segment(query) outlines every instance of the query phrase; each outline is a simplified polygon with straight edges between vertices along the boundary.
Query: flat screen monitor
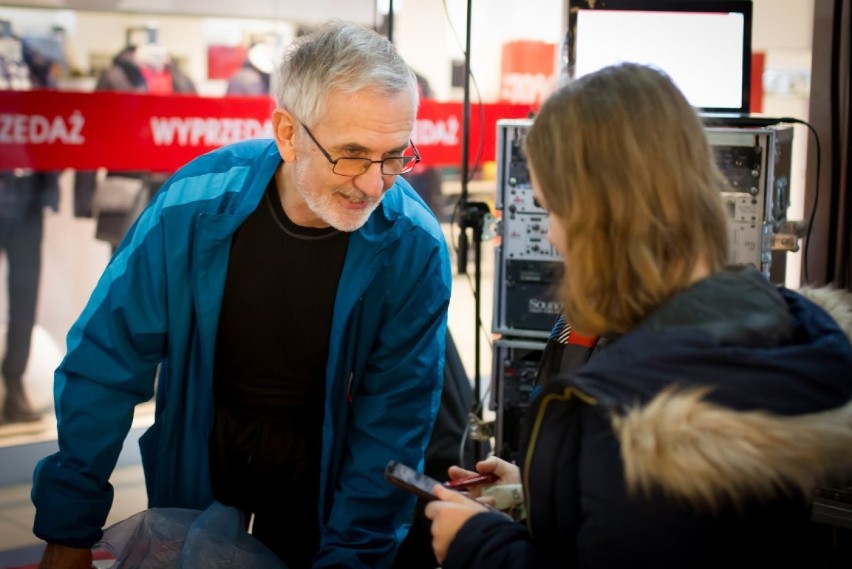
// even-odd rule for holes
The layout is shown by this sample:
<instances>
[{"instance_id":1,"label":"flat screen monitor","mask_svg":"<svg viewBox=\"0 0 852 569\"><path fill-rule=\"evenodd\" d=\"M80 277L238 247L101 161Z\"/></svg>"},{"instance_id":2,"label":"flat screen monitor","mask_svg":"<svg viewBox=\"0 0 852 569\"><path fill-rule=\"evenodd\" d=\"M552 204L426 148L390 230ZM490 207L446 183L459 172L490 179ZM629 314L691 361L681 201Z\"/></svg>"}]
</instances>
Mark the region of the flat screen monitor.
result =
<instances>
[{"instance_id":1,"label":"flat screen monitor","mask_svg":"<svg viewBox=\"0 0 852 569\"><path fill-rule=\"evenodd\" d=\"M752 0L569 0L569 18L566 42L568 76L577 78L611 64L622 62L632 62L653 65L668 73L693 106L700 111L716 113L748 113L750 88Z\"/></svg>"}]
</instances>

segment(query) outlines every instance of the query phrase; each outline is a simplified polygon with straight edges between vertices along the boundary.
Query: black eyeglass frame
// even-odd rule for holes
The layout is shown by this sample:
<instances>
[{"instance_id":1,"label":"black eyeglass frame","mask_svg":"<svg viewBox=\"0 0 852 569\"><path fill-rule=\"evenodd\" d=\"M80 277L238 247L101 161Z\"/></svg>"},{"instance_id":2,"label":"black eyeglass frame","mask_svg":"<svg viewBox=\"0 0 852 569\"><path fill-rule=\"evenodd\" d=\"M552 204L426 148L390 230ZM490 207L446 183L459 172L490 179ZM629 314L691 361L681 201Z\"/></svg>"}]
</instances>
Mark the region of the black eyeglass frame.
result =
<instances>
[{"instance_id":1,"label":"black eyeglass frame","mask_svg":"<svg viewBox=\"0 0 852 569\"><path fill-rule=\"evenodd\" d=\"M338 175L352 177L362 175L367 172L373 163L379 163L382 175L387 176L394 176L404 174L412 171L415 166L421 162L421 157L413 141L409 140L414 156L395 156L389 157L379 160L372 160L368 158L350 157L341 157L333 160L329 153L319 142L307 126L300 122L299 123L323 155L332 166L332 172ZM359 174L349 174L337 172L336 170L338 163L344 161L358 161L364 165L363 171ZM399 172L392 173L388 173L384 171L385 162L389 160L402 160L402 166Z\"/></svg>"}]
</instances>

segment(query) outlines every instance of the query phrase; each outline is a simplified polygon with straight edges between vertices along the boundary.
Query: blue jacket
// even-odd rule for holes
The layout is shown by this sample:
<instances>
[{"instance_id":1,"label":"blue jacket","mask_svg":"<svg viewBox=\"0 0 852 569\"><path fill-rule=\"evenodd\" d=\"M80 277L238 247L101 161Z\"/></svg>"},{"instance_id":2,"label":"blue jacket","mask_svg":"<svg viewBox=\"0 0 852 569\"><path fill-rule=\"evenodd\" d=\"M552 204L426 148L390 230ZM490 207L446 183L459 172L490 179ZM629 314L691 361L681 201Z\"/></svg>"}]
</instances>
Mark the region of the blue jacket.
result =
<instances>
[{"instance_id":1,"label":"blue jacket","mask_svg":"<svg viewBox=\"0 0 852 569\"><path fill-rule=\"evenodd\" d=\"M55 402L59 433L59 452L40 461L35 470L32 497L37 509L34 530L42 540L86 548L99 540L114 494L108 481L132 421L134 407L156 395L155 422L139 440L150 506L205 509L212 501L208 460L208 440L213 417L212 380L216 333L232 235L258 204L281 159L273 142L253 140L239 143L202 155L178 171L160 190L120 245L67 338L67 353L55 374ZM381 474L389 459L420 466L439 405L451 274L448 250L438 222L404 179L399 178L364 226L350 236L332 321L327 378L320 488L321 547L315 566L379 567L389 565L408 527L415 500L387 483Z\"/></svg>"}]
</instances>

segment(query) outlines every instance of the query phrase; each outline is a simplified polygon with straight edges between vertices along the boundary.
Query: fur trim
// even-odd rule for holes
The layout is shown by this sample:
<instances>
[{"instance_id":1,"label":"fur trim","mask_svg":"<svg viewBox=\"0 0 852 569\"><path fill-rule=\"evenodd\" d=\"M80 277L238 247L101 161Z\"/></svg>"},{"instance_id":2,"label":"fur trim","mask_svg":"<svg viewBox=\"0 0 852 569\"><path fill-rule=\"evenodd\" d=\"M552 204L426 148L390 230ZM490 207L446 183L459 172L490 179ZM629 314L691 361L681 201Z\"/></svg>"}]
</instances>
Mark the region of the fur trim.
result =
<instances>
[{"instance_id":1,"label":"fur trim","mask_svg":"<svg viewBox=\"0 0 852 569\"><path fill-rule=\"evenodd\" d=\"M709 508L712 512L730 504L740 506L747 499L770 500L782 494L798 492L809 497L817 485L835 476L842 476L852 470L852 401L843 407L826 412L799 416L780 416L761 411L738 412L704 401L708 389L680 390L668 387L647 405L629 409L625 415L613 417L616 434L620 441L627 486L632 493L650 494L652 490L659 489L698 508Z\"/></svg>"},{"instance_id":2,"label":"fur trim","mask_svg":"<svg viewBox=\"0 0 852 569\"><path fill-rule=\"evenodd\" d=\"M822 287L812 287L806 286L796 291L821 307L835 319L843 331L852 339L852 292L845 290L833 288L831 285Z\"/></svg>"}]
</instances>

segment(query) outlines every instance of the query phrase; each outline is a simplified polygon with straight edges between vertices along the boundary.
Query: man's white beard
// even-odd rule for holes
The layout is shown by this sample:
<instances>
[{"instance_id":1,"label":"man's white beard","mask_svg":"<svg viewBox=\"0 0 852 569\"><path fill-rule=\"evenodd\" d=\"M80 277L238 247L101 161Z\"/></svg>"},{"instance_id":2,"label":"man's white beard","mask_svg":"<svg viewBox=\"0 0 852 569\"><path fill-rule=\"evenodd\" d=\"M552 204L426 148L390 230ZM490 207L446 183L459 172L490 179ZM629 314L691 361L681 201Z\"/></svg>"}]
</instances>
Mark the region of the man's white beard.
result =
<instances>
[{"instance_id":1,"label":"man's white beard","mask_svg":"<svg viewBox=\"0 0 852 569\"><path fill-rule=\"evenodd\" d=\"M297 162L294 176L294 180L298 191L311 211L327 224L341 231L352 232L362 227L374 210L378 207L384 194L380 198L374 200L364 195L358 190L353 188L352 193L362 194L356 197L362 198L368 202L367 207L360 210L350 210L335 204L335 193L325 194L320 197L311 192L306 173L298 167Z\"/></svg>"}]
</instances>

